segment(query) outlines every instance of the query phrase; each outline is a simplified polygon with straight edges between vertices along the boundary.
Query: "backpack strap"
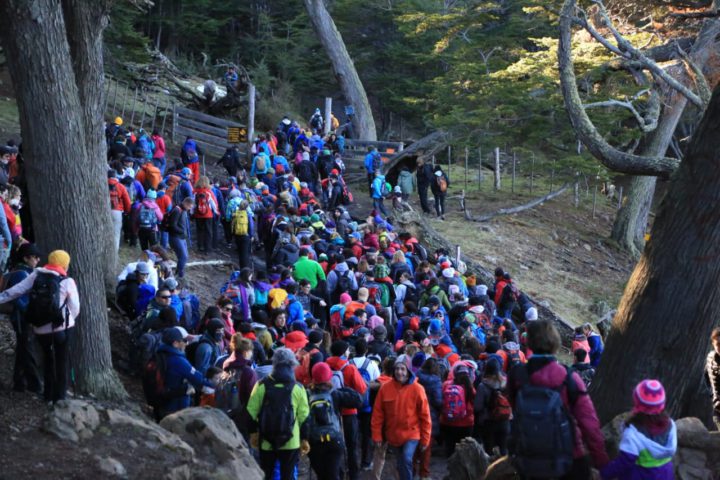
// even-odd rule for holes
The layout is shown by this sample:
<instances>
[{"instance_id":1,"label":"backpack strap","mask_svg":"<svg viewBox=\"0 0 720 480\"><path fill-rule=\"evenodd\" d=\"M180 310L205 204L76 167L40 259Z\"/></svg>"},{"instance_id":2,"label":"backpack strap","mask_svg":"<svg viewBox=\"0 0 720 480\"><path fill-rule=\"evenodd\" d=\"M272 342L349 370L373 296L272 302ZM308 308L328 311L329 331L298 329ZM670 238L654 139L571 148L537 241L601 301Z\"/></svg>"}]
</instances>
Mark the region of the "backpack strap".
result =
<instances>
[{"instance_id":1,"label":"backpack strap","mask_svg":"<svg viewBox=\"0 0 720 480\"><path fill-rule=\"evenodd\" d=\"M360 368L363 369L367 370L367 366L369 365L370 359L366 357L364 362Z\"/></svg>"},{"instance_id":2,"label":"backpack strap","mask_svg":"<svg viewBox=\"0 0 720 480\"><path fill-rule=\"evenodd\" d=\"M567 372L564 382L565 387L567 392L568 400L570 406L574 406L574 405L581 394L587 394L587 392L581 392L578 388L576 383L573 378L574 368L564 365L563 365Z\"/></svg>"}]
</instances>

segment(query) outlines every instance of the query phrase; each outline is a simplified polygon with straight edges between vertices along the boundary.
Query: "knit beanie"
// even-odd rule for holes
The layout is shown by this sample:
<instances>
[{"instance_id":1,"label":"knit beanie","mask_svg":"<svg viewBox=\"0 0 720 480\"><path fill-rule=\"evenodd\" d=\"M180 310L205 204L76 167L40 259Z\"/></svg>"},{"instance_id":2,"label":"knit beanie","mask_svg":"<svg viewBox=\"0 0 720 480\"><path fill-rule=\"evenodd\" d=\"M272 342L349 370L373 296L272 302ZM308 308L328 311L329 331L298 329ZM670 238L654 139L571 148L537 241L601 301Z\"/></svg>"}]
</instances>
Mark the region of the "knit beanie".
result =
<instances>
[{"instance_id":1,"label":"knit beanie","mask_svg":"<svg viewBox=\"0 0 720 480\"><path fill-rule=\"evenodd\" d=\"M647 379L640 382L635 388L633 394L634 412L643 413L650 415L656 415L662 413L665 407L665 391L663 385L657 380Z\"/></svg>"},{"instance_id":2,"label":"knit beanie","mask_svg":"<svg viewBox=\"0 0 720 480\"><path fill-rule=\"evenodd\" d=\"M274 353L272 359L272 364L274 368L280 365L286 365L292 367L297 365L297 361L294 353L290 349L286 348L278 348Z\"/></svg>"},{"instance_id":3,"label":"knit beanie","mask_svg":"<svg viewBox=\"0 0 720 480\"><path fill-rule=\"evenodd\" d=\"M66 251L62 250L55 250L49 254L48 259L48 264L60 267L67 271L69 267L70 261L70 255Z\"/></svg>"},{"instance_id":4,"label":"knit beanie","mask_svg":"<svg viewBox=\"0 0 720 480\"><path fill-rule=\"evenodd\" d=\"M327 363L323 362L319 362L312 367L311 372L312 379L313 383L317 384L326 383L330 383L333 374L331 368Z\"/></svg>"},{"instance_id":5,"label":"knit beanie","mask_svg":"<svg viewBox=\"0 0 720 480\"><path fill-rule=\"evenodd\" d=\"M341 304L345 304L351 302L352 300L351 296L347 293L342 293L339 298L340 305Z\"/></svg>"}]
</instances>

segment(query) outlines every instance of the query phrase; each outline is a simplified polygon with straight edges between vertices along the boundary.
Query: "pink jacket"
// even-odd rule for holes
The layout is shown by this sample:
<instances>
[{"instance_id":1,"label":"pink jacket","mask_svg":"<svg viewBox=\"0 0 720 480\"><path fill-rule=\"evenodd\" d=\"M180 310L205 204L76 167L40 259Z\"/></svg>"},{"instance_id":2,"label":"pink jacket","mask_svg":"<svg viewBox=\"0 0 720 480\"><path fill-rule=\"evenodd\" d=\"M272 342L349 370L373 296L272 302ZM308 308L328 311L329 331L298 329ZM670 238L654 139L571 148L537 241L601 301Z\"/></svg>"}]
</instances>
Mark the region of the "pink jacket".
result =
<instances>
[{"instance_id":1,"label":"pink jacket","mask_svg":"<svg viewBox=\"0 0 720 480\"><path fill-rule=\"evenodd\" d=\"M574 404L570 410L575 422L575 441L574 458L582 457L589 453L594 468L603 468L609 461L604 440L600 427L600 423L591 399L588 394L584 383L577 373L573 373L572 378L575 382L579 394ZM566 369L556 361L552 360L531 375L530 380L533 385L556 388L562 385L567 375ZM519 389L516 375L512 375L512 379L508 384L510 400L514 407L517 393ZM565 406L569 404L566 388L562 390L562 395ZM538 361L543 362L547 359L536 357L530 359L528 365Z\"/></svg>"},{"instance_id":2,"label":"pink jacket","mask_svg":"<svg viewBox=\"0 0 720 480\"><path fill-rule=\"evenodd\" d=\"M46 334L50 334L52 331L57 332L74 327L76 318L79 314L80 310L80 304L78 290L75 282L71 277L66 277L60 284L60 305L66 304L69 314L67 326L64 324L54 329L49 324L34 328L34 332L39 335ZM0 293L0 303L5 303L16 299L30 292L37 276L37 272L48 273L59 276L58 272L45 268L38 268L22 281L11 288Z\"/></svg>"},{"instance_id":3,"label":"pink jacket","mask_svg":"<svg viewBox=\"0 0 720 480\"><path fill-rule=\"evenodd\" d=\"M152 138L155 144L155 150L153 154L153 159L160 159L166 157L166 146L164 140L161 136L157 135L153 135Z\"/></svg>"}]
</instances>

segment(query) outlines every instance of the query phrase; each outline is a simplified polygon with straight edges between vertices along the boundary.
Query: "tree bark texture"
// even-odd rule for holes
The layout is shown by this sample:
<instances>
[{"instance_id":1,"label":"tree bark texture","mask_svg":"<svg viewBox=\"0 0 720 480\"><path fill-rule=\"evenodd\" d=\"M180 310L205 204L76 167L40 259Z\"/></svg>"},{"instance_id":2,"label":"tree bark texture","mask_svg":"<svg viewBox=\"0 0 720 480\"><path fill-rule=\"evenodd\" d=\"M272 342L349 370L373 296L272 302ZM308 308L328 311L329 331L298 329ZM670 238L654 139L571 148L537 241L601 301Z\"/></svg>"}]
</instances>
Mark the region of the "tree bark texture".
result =
<instances>
[{"instance_id":1,"label":"tree bark texture","mask_svg":"<svg viewBox=\"0 0 720 480\"><path fill-rule=\"evenodd\" d=\"M716 88L704 117L694 135L686 157L670 181L668 191L660 205L652 236L628 282L613 323L597 376L591 387L591 393L602 421L607 421L632 406L632 388L643 378L657 378L665 385L668 411L674 418L692 415L707 419L710 408L709 401L698 402L706 355L709 350L709 335L720 313L720 243L720 212L717 207L720 197L720 136L716 135L720 127L720 88Z\"/></svg>"},{"instance_id":2,"label":"tree bark texture","mask_svg":"<svg viewBox=\"0 0 720 480\"><path fill-rule=\"evenodd\" d=\"M366 92L360 80L352 60L349 55L341 35L337 29L331 16L325 7L324 0L304 0L311 22L327 53L342 91L346 99L355 108L355 114L353 120L353 125L358 139L372 141L377 141L376 126Z\"/></svg>"},{"instance_id":3,"label":"tree bark texture","mask_svg":"<svg viewBox=\"0 0 720 480\"><path fill-rule=\"evenodd\" d=\"M97 156L100 116L94 118L95 125L88 130L88 112L98 112L97 106L83 109L82 98L98 86L78 88L61 3L51 0L6 0L0 3L0 12L7 23L2 30L2 39L18 101L30 199L34 206L33 221L39 245L45 252L60 248L67 250L71 256L70 274L78 283L81 305L81 314L77 321L76 340L72 353L76 390L103 398L121 398L125 393L112 367L112 363L103 274L105 270L106 226L111 224L104 163ZM102 101L99 89L95 97L85 97L89 103ZM72 34L86 30L84 26ZM79 57L78 62L87 61Z\"/></svg>"}]
</instances>

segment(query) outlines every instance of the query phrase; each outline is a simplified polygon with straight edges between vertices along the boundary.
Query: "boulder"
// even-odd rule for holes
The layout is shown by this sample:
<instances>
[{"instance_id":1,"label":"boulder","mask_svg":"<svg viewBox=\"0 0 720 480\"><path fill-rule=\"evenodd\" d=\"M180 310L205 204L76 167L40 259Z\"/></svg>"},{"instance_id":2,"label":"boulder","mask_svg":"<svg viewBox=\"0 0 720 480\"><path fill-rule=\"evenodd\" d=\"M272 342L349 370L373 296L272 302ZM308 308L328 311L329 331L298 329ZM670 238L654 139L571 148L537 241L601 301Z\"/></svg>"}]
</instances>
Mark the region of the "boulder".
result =
<instances>
[{"instance_id":1,"label":"boulder","mask_svg":"<svg viewBox=\"0 0 720 480\"><path fill-rule=\"evenodd\" d=\"M108 423L112 426L118 425L130 426L144 433L151 439L162 447L175 451L182 454L190 459L194 458L195 454L193 448L185 442L177 435L167 430L143 417L132 415L123 411L112 409L107 409L105 413Z\"/></svg>"},{"instance_id":2,"label":"boulder","mask_svg":"<svg viewBox=\"0 0 720 480\"><path fill-rule=\"evenodd\" d=\"M189 445L194 448L199 458L210 462L214 467L206 471L210 475L203 478L241 478L245 480L262 480L264 475L251 455L245 441L230 418L218 409L203 407L196 407L179 411L164 418L159 425L164 428L176 434Z\"/></svg>"},{"instance_id":3,"label":"boulder","mask_svg":"<svg viewBox=\"0 0 720 480\"><path fill-rule=\"evenodd\" d=\"M100 457L96 457L100 470L110 476L119 477L127 477L127 472L124 466L117 460L111 457L102 458Z\"/></svg>"},{"instance_id":4,"label":"boulder","mask_svg":"<svg viewBox=\"0 0 720 480\"><path fill-rule=\"evenodd\" d=\"M43 428L46 432L50 433L63 440L68 440L77 443L80 439L85 440L91 438L100 424L100 417L96 408L91 404L85 401L76 399L58 401L54 407L46 416L43 423Z\"/></svg>"},{"instance_id":5,"label":"boulder","mask_svg":"<svg viewBox=\"0 0 720 480\"><path fill-rule=\"evenodd\" d=\"M448 474L445 478L447 480L476 480L483 477L488 467L489 459L481 444L472 438L468 437L461 440L456 446L455 451L449 459L447 464Z\"/></svg>"},{"instance_id":6,"label":"boulder","mask_svg":"<svg viewBox=\"0 0 720 480\"><path fill-rule=\"evenodd\" d=\"M717 444L712 445L713 438L705 426L700 419L693 417L686 417L676 421L678 445L682 447L698 449L703 449L712 448L713 446L717 447Z\"/></svg>"},{"instance_id":7,"label":"boulder","mask_svg":"<svg viewBox=\"0 0 720 480\"><path fill-rule=\"evenodd\" d=\"M605 439L605 444L608 455L611 459L617 456L619 449L619 445L625 425L626 420L630 416L630 412L626 412L618 415L609 423L602 427L602 432Z\"/></svg>"},{"instance_id":8,"label":"boulder","mask_svg":"<svg viewBox=\"0 0 720 480\"><path fill-rule=\"evenodd\" d=\"M510 456L505 456L499 458L488 467L484 480L515 480L519 477L512 463Z\"/></svg>"}]
</instances>

